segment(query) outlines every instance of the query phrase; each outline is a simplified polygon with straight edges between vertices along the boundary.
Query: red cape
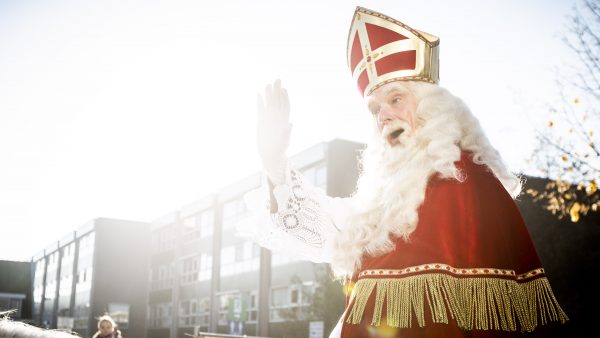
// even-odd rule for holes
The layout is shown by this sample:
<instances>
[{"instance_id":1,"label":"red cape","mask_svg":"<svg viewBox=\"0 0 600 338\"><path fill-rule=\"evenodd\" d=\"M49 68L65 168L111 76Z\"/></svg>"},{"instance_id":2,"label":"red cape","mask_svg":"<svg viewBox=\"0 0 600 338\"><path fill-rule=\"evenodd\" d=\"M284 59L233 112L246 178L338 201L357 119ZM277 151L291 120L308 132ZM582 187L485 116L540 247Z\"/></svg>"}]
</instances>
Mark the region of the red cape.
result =
<instances>
[{"instance_id":1,"label":"red cape","mask_svg":"<svg viewBox=\"0 0 600 338\"><path fill-rule=\"evenodd\" d=\"M567 318L553 295L527 228L515 203L500 182L486 166L474 164L469 153L464 153L456 165L465 176L464 181L434 177L429 182L423 204L419 208L419 222L409 240L397 239L395 250L379 257L364 257L361 270L352 280L353 293L344 316L343 337L499 337L520 336L521 332L537 330L540 325L552 321L565 322Z\"/></svg>"}]
</instances>

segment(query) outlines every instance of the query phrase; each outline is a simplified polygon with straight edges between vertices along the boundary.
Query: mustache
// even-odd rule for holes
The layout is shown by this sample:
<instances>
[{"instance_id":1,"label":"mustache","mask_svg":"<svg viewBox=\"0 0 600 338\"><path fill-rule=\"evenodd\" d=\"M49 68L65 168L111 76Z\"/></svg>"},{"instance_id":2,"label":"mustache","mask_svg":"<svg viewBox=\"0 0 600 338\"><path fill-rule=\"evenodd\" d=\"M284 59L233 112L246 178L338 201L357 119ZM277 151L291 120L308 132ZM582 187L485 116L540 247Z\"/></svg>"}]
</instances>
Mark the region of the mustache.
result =
<instances>
[{"instance_id":1,"label":"mustache","mask_svg":"<svg viewBox=\"0 0 600 338\"><path fill-rule=\"evenodd\" d=\"M412 129L410 125L406 122L401 120L396 120L386 124L381 131L381 136L389 146L395 146L401 142L402 138L405 138L412 134Z\"/></svg>"}]
</instances>

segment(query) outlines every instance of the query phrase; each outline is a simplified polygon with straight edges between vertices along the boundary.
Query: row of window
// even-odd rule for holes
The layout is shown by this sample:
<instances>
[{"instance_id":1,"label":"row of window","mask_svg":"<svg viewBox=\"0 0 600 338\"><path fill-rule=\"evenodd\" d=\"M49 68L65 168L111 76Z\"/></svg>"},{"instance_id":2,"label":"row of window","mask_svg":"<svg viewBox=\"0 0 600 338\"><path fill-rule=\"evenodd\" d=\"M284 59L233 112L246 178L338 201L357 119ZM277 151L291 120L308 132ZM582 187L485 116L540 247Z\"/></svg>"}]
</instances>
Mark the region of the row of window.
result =
<instances>
[{"instance_id":1,"label":"row of window","mask_svg":"<svg viewBox=\"0 0 600 338\"><path fill-rule=\"evenodd\" d=\"M245 241L221 248L221 256L220 269L222 277L253 271L258 271L260 262L260 248L255 244L249 241ZM180 261L181 273L180 285L188 284L203 281L210 280L212 275L213 257L207 253L202 253L198 255L185 258ZM173 286L175 278L176 264L172 263L160 265L150 270L150 289L155 290L169 288Z\"/></svg>"},{"instance_id":2,"label":"row of window","mask_svg":"<svg viewBox=\"0 0 600 338\"><path fill-rule=\"evenodd\" d=\"M310 297L314 291L313 281L304 283L278 287L272 287L270 295L270 322L279 322L289 320L290 316L300 319L303 313L307 313ZM252 291L246 293L234 292L219 295L219 325L227 325L230 320L239 320L249 323L256 323L258 311L258 291ZM207 296L203 298L182 300L179 304L178 321L180 327L199 326L208 326L210 322L210 300ZM150 328L169 328L172 324L172 303L159 303L148 306L148 324Z\"/></svg>"},{"instance_id":3,"label":"row of window","mask_svg":"<svg viewBox=\"0 0 600 338\"><path fill-rule=\"evenodd\" d=\"M256 244L249 242L243 242L236 245L224 247L221 253L221 268L220 266L221 277L236 275L246 272L258 271L260 266L260 249ZM196 256L185 258L182 262L182 269L180 285L184 285L204 281L210 280L212 275L212 255L203 252L200 256ZM153 269L150 274L150 290L159 290L173 287L175 278L175 264L171 264L161 265ZM298 261L298 258L283 254L273 252L271 262L272 266L276 266L288 264Z\"/></svg>"},{"instance_id":4,"label":"row of window","mask_svg":"<svg viewBox=\"0 0 600 338\"><path fill-rule=\"evenodd\" d=\"M181 283L183 285L197 282L201 281L210 280L212 275L212 255L205 253L203 253L198 256L189 257L183 260L183 269Z\"/></svg>"},{"instance_id":5,"label":"row of window","mask_svg":"<svg viewBox=\"0 0 600 338\"><path fill-rule=\"evenodd\" d=\"M214 216L214 212L211 210L206 210L198 214L187 218L183 220L182 224L183 228L183 238L188 240L202 238L207 238L212 236L213 232Z\"/></svg>"},{"instance_id":6,"label":"row of window","mask_svg":"<svg viewBox=\"0 0 600 338\"><path fill-rule=\"evenodd\" d=\"M197 214L184 219L182 223L182 238L187 241L204 238L208 238L213 235L214 215L213 210L206 210ZM177 240L177 228L175 224L171 224L160 228L153 232L152 237L152 247L154 252L159 252L172 249L175 247Z\"/></svg>"},{"instance_id":7,"label":"row of window","mask_svg":"<svg viewBox=\"0 0 600 338\"><path fill-rule=\"evenodd\" d=\"M54 307L52 305L56 300L56 288L59 287L59 298L63 299L63 303L68 304L65 299L69 299L72 291L73 278L76 278L76 290L78 293L87 292L91 289L91 281L93 272L92 265L95 233L91 232L79 238L79 253L77 259L74 254L76 242L67 245L45 257L42 258L35 262L33 291L34 301L37 305L34 307L37 312L43 300L45 303L44 311L50 313ZM77 276L73 276L73 266L76 258L78 266ZM60 262L61 274L57 276L59 265L59 260L61 251L63 256ZM44 294L44 275L46 275L45 290Z\"/></svg>"}]
</instances>

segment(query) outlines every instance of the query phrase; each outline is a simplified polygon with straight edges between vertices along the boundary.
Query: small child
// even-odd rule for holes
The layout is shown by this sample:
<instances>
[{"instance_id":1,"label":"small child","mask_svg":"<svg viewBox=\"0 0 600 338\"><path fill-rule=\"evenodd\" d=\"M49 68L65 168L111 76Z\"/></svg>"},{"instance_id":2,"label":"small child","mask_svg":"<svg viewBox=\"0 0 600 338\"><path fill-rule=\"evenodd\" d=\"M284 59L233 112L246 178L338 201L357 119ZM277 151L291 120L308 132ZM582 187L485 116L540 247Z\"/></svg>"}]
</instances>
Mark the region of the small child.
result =
<instances>
[{"instance_id":1,"label":"small child","mask_svg":"<svg viewBox=\"0 0 600 338\"><path fill-rule=\"evenodd\" d=\"M121 333L117 328L116 324L112 318L108 315L104 315L99 317L97 327L98 325L98 330L92 338L122 338Z\"/></svg>"}]
</instances>

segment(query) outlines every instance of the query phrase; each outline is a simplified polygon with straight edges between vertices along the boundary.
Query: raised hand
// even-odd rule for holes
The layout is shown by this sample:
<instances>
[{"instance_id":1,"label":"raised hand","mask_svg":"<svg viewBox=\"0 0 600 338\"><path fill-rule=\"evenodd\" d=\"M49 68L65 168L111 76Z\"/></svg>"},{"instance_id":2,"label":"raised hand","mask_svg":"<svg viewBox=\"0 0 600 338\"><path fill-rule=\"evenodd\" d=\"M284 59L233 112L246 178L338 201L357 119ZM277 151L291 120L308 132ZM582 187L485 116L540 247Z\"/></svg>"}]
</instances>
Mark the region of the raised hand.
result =
<instances>
[{"instance_id":1,"label":"raised hand","mask_svg":"<svg viewBox=\"0 0 600 338\"><path fill-rule=\"evenodd\" d=\"M292 125L289 122L289 117L290 109L289 98L286 89L281 86L281 81L277 80L271 85L267 85L264 94L264 99L259 93L257 103L257 144L258 152L262 159L263 166L269 177L276 184L285 182L285 174L286 158L285 153L289 145Z\"/></svg>"}]
</instances>

